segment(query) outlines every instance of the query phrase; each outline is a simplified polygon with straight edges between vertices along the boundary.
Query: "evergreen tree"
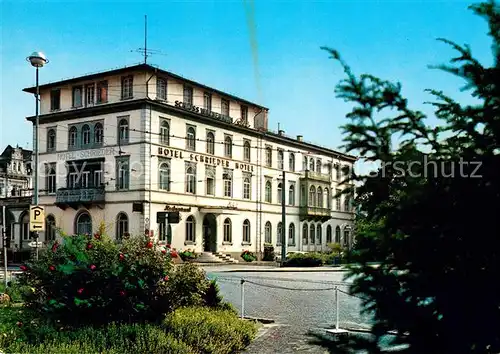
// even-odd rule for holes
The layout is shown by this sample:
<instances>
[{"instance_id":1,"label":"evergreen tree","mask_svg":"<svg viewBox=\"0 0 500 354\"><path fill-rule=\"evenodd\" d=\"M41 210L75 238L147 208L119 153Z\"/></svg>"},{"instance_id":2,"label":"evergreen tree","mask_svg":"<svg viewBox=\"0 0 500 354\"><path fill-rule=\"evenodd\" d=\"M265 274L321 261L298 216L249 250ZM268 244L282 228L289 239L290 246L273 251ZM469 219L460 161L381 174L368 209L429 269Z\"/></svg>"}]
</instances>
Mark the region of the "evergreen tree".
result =
<instances>
[{"instance_id":1,"label":"evergreen tree","mask_svg":"<svg viewBox=\"0 0 500 354\"><path fill-rule=\"evenodd\" d=\"M399 85L367 74L356 76L335 50L323 47L344 69L347 77L336 86L337 96L352 104L354 108L347 116L348 122L343 127L347 151L359 154L364 160L380 162L380 168L368 176L351 174L351 182L357 181L356 202L359 211L356 217L357 249L354 256L357 266L350 269L349 276L354 280L350 292L363 298L364 310L373 312L375 321L372 330L377 343L387 331L396 330L398 342L408 344L412 353L500 353L500 185L500 7L494 0L469 6L473 12L487 20L492 41L493 65L488 68L474 58L470 48L444 39L439 40L455 49L459 55L448 64L435 67L465 80L465 86L477 104L463 104L437 90L428 90L434 99L435 115L443 122L437 129L426 126L424 113L411 108ZM382 263L376 268L368 264L375 255ZM400 138L398 146L393 145L394 138Z\"/></svg>"}]
</instances>

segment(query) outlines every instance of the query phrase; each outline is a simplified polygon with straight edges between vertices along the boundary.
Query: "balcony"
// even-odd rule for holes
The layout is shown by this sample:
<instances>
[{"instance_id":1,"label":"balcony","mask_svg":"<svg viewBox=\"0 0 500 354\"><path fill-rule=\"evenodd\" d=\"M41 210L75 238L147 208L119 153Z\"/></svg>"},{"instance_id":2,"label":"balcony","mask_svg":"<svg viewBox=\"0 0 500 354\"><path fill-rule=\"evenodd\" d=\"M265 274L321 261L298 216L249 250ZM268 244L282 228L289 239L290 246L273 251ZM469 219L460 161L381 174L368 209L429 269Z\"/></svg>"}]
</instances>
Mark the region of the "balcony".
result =
<instances>
[{"instance_id":1,"label":"balcony","mask_svg":"<svg viewBox=\"0 0 500 354\"><path fill-rule=\"evenodd\" d=\"M312 220L325 221L331 218L331 210L327 208L320 207L306 206L301 206L299 212L301 221L306 220Z\"/></svg>"},{"instance_id":2,"label":"balcony","mask_svg":"<svg viewBox=\"0 0 500 354\"><path fill-rule=\"evenodd\" d=\"M70 207L77 209L81 206L89 207L95 204L103 204L105 200L105 191L104 186L100 188L78 188L74 189L64 188L58 189L56 195L56 200L55 205L63 209Z\"/></svg>"},{"instance_id":3,"label":"balcony","mask_svg":"<svg viewBox=\"0 0 500 354\"><path fill-rule=\"evenodd\" d=\"M309 179L307 180L317 181L321 182L328 183L331 181L331 177L330 174L324 173L320 173L312 171L305 171L302 178Z\"/></svg>"}]
</instances>

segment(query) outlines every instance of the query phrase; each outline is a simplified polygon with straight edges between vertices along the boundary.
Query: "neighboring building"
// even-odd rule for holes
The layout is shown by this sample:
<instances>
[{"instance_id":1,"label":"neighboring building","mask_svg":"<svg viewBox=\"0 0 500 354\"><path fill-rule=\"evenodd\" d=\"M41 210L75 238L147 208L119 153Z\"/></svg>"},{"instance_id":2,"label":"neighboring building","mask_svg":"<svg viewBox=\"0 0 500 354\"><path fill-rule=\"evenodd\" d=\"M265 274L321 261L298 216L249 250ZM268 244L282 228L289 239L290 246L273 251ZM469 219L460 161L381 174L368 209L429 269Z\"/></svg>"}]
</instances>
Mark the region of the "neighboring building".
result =
<instances>
[{"instance_id":1,"label":"neighboring building","mask_svg":"<svg viewBox=\"0 0 500 354\"><path fill-rule=\"evenodd\" d=\"M349 230L353 217L349 199L335 201L333 197L339 186L342 166L352 167L355 157L303 141L302 137L289 138L282 131L275 133L268 130L268 109L253 103L146 64L133 66L41 85L40 146L40 162L46 164L40 179L40 203L45 206L49 224L57 226L67 233L93 233L104 223L109 234L119 239L128 234L150 234L178 249L191 249L239 255L243 249L260 252L265 241L279 246L281 231L281 205L282 171L286 172L285 181L287 213L284 230L290 250L321 250L331 241L353 242ZM156 216L161 211L180 212L180 223L168 225ZM34 93L36 88L26 88L26 92Z\"/></svg>"},{"instance_id":2,"label":"neighboring building","mask_svg":"<svg viewBox=\"0 0 500 354\"><path fill-rule=\"evenodd\" d=\"M10 249L9 260L13 255L10 253L31 249L27 244L31 242L29 230L29 206L32 201L32 162L31 164L32 151L8 145L0 156L0 224L2 224L2 217L3 207L5 206L6 213L5 217L6 221L7 245Z\"/></svg>"}]
</instances>

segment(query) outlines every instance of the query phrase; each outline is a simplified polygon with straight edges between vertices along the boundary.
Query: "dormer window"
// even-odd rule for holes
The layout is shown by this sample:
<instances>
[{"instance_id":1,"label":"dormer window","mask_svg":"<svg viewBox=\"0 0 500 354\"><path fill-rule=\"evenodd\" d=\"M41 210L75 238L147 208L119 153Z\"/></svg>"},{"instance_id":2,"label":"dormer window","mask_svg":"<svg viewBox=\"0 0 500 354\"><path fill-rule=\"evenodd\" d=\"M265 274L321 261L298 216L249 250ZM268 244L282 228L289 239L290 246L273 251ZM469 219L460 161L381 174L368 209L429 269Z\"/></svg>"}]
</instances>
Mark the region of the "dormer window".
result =
<instances>
[{"instance_id":1,"label":"dormer window","mask_svg":"<svg viewBox=\"0 0 500 354\"><path fill-rule=\"evenodd\" d=\"M82 93L82 86L77 86L72 88L72 104L74 108L81 107L83 106Z\"/></svg>"},{"instance_id":2,"label":"dormer window","mask_svg":"<svg viewBox=\"0 0 500 354\"><path fill-rule=\"evenodd\" d=\"M58 89L54 89L56 90L52 90L50 94L51 103L50 107L51 111L58 110L60 110L60 90Z\"/></svg>"},{"instance_id":3,"label":"dormer window","mask_svg":"<svg viewBox=\"0 0 500 354\"><path fill-rule=\"evenodd\" d=\"M133 98L133 77L134 76L130 75L128 76L122 77L121 88L121 98L124 99L129 99Z\"/></svg>"},{"instance_id":4,"label":"dormer window","mask_svg":"<svg viewBox=\"0 0 500 354\"><path fill-rule=\"evenodd\" d=\"M162 78L158 78L157 81L157 98L161 100L167 100L167 80Z\"/></svg>"}]
</instances>

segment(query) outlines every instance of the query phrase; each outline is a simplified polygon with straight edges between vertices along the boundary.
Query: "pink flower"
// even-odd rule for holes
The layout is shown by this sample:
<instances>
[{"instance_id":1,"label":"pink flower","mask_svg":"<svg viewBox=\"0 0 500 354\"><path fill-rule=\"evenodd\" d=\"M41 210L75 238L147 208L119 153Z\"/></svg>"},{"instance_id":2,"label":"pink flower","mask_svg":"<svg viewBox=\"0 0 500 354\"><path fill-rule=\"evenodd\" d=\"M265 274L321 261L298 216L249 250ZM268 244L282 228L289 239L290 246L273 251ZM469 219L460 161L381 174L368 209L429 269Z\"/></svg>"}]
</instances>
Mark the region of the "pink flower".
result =
<instances>
[{"instance_id":1,"label":"pink flower","mask_svg":"<svg viewBox=\"0 0 500 354\"><path fill-rule=\"evenodd\" d=\"M26 271L27 269L28 268L24 265L21 265L20 268L22 271Z\"/></svg>"},{"instance_id":2,"label":"pink flower","mask_svg":"<svg viewBox=\"0 0 500 354\"><path fill-rule=\"evenodd\" d=\"M126 294L124 290L121 290L120 292L120 296L125 296Z\"/></svg>"},{"instance_id":3,"label":"pink flower","mask_svg":"<svg viewBox=\"0 0 500 354\"><path fill-rule=\"evenodd\" d=\"M51 265L50 267L49 265L49 269L52 271L56 270L55 269L55 266Z\"/></svg>"},{"instance_id":4,"label":"pink flower","mask_svg":"<svg viewBox=\"0 0 500 354\"><path fill-rule=\"evenodd\" d=\"M124 260L125 257L124 254L120 253L119 258L120 260Z\"/></svg>"},{"instance_id":5,"label":"pink flower","mask_svg":"<svg viewBox=\"0 0 500 354\"><path fill-rule=\"evenodd\" d=\"M164 248L161 252L162 254L166 254L167 253L165 249Z\"/></svg>"},{"instance_id":6,"label":"pink flower","mask_svg":"<svg viewBox=\"0 0 500 354\"><path fill-rule=\"evenodd\" d=\"M90 243L88 243L86 247L88 250L92 249L93 245Z\"/></svg>"},{"instance_id":7,"label":"pink flower","mask_svg":"<svg viewBox=\"0 0 500 354\"><path fill-rule=\"evenodd\" d=\"M164 281L168 281L169 280L169 276L167 274L164 278Z\"/></svg>"},{"instance_id":8,"label":"pink flower","mask_svg":"<svg viewBox=\"0 0 500 354\"><path fill-rule=\"evenodd\" d=\"M92 264L91 266L90 264L90 269L93 270L97 269L96 268L96 266Z\"/></svg>"},{"instance_id":9,"label":"pink flower","mask_svg":"<svg viewBox=\"0 0 500 354\"><path fill-rule=\"evenodd\" d=\"M100 239L101 237L102 236L98 233L95 233L94 236L95 239Z\"/></svg>"},{"instance_id":10,"label":"pink flower","mask_svg":"<svg viewBox=\"0 0 500 354\"><path fill-rule=\"evenodd\" d=\"M78 294L82 294L84 290L84 288L79 288L77 291Z\"/></svg>"}]
</instances>

